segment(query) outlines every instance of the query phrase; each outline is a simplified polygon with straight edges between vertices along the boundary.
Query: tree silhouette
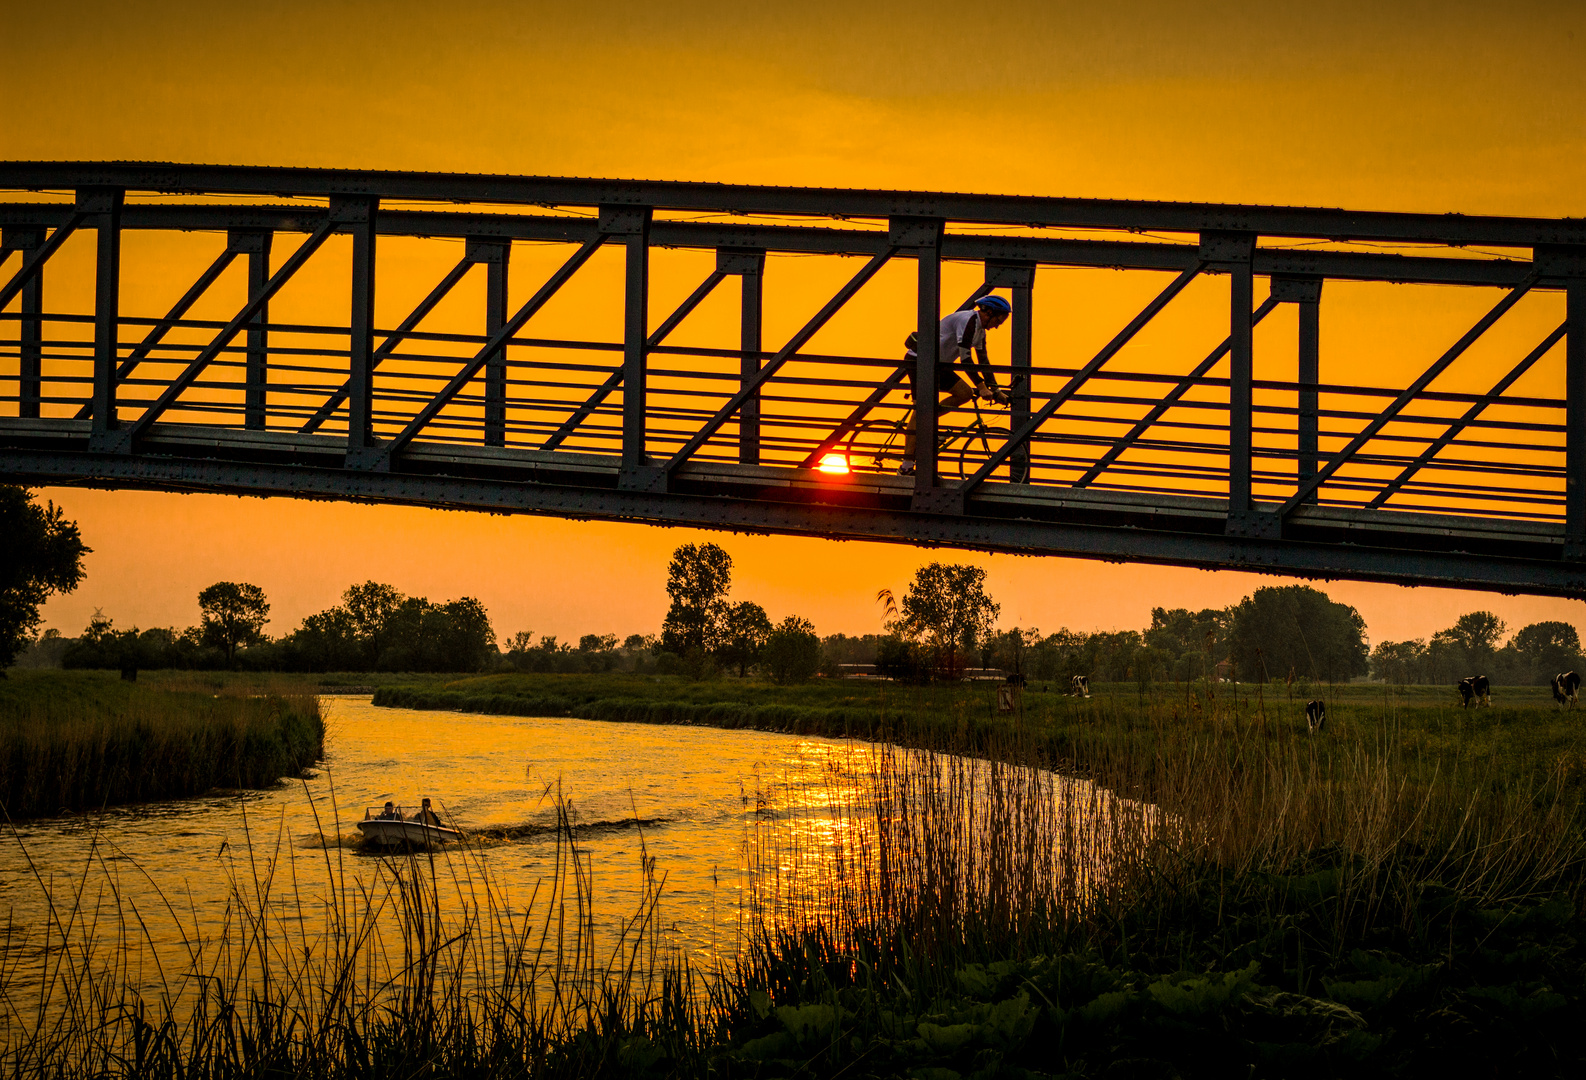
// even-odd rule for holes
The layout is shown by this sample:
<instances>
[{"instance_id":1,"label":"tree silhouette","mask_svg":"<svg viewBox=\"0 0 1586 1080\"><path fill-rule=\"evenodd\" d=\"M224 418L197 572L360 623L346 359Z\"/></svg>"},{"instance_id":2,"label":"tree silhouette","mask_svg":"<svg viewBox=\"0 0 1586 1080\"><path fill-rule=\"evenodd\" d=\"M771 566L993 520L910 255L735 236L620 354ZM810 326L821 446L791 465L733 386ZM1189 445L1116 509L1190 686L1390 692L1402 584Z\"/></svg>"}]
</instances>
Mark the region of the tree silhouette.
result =
<instances>
[{"instance_id":1,"label":"tree silhouette","mask_svg":"<svg viewBox=\"0 0 1586 1080\"><path fill-rule=\"evenodd\" d=\"M204 589L198 595L203 637L206 644L218 646L226 652L228 663L234 661L236 646L255 644L263 639L263 627L268 618L270 607L263 592L258 586L247 583L219 582Z\"/></svg>"},{"instance_id":2,"label":"tree silhouette","mask_svg":"<svg viewBox=\"0 0 1586 1080\"><path fill-rule=\"evenodd\" d=\"M748 667L760 659L763 648L773 629L772 624L763 609L757 604L745 601L729 607L724 617L718 655L722 662L737 667L740 677L745 677Z\"/></svg>"},{"instance_id":3,"label":"tree silhouette","mask_svg":"<svg viewBox=\"0 0 1586 1080\"><path fill-rule=\"evenodd\" d=\"M945 667L950 678L956 671L958 652L972 650L989 636L1000 612L1000 607L990 599L984 589L985 570L979 567L933 562L919 569L900 606L899 629L912 636L922 637L935 654L938 666Z\"/></svg>"},{"instance_id":4,"label":"tree silhouette","mask_svg":"<svg viewBox=\"0 0 1586 1080\"><path fill-rule=\"evenodd\" d=\"M82 557L91 550L82 544L77 525L64 519L63 512L51 502L39 507L25 488L0 484L0 676L30 642L41 619L38 608L51 593L73 591L83 576Z\"/></svg>"},{"instance_id":5,"label":"tree silhouette","mask_svg":"<svg viewBox=\"0 0 1586 1080\"><path fill-rule=\"evenodd\" d=\"M726 551L713 543L683 545L676 549L668 568L667 590L672 602L662 626L662 645L664 650L682 655L695 651L712 652L719 646L722 623L726 613L725 597L730 587L732 560Z\"/></svg>"}]
</instances>

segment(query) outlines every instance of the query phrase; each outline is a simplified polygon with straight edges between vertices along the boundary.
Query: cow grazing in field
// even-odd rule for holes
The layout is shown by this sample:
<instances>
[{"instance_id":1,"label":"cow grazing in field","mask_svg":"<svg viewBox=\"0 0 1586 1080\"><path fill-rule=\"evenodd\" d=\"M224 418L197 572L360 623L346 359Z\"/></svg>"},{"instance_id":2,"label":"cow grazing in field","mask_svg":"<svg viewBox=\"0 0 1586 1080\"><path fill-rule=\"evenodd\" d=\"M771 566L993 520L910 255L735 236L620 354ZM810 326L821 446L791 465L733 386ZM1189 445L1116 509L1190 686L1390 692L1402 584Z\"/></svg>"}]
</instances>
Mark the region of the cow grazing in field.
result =
<instances>
[{"instance_id":1,"label":"cow grazing in field","mask_svg":"<svg viewBox=\"0 0 1586 1080\"><path fill-rule=\"evenodd\" d=\"M1326 722L1326 716L1325 703L1321 700L1310 700L1305 707L1305 714L1308 725L1308 729L1311 734L1317 734L1321 733Z\"/></svg>"},{"instance_id":2,"label":"cow grazing in field","mask_svg":"<svg viewBox=\"0 0 1586 1080\"><path fill-rule=\"evenodd\" d=\"M1488 678L1482 674L1461 680L1458 687L1462 700L1462 707L1469 707L1473 701L1479 706L1484 705L1490 707L1490 687Z\"/></svg>"},{"instance_id":3,"label":"cow grazing in field","mask_svg":"<svg viewBox=\"0 0 1586 1080\"><path fill-rule=\"evenodd\" d=\"M1090 695L1088 680L1088 676L1082 675L1075 675L1072 680L1072 695L1088 699Z\"/></svg>"},{"instance_id":4,"label":"cow grazing in field","mask_svg":"<svg viewBox=\"0 0 1586 1080\"><path fill-rule=\"evenodd\" d=\"M1560 707L1569 706L1574 706L1578 704L1578 693L1582 677L1573 671L1556 674L1551 681L1553 696Z\"/></svg>"}]
</instances>

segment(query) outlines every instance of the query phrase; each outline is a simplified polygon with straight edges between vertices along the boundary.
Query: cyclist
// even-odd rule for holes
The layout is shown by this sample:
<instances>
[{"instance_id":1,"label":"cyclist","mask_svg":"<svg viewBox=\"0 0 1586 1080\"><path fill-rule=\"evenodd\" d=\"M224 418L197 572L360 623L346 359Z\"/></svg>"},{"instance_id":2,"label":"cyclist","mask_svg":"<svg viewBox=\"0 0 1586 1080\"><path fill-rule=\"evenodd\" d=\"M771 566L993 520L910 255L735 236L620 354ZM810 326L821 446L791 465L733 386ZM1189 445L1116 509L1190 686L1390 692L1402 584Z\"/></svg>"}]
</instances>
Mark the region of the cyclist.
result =
<instances>
[{"instance_id":1,"label":"cyclist","mask_svg":"<svg viewBox=\"0 0 1586 1080\"><path fill-rule=\"evenodd\" d=\"M999 387L988 357L985 332L1001 325L1011 314L1010 304L998 295L989 294L978 299L972 309L956 311L945 316L939 323L937 379L938 392L946 390L948 396L941 401L940 412L957 408L976 396L1006 406L1010 400L1008 393ZM918 413L916 334L911 333L906 341L907 349L904 361L916 407L916 425ZM905 438L903 460L898 470L899 475L913 474L917 427L912 425Z\"/></svg>"}]
</instances>

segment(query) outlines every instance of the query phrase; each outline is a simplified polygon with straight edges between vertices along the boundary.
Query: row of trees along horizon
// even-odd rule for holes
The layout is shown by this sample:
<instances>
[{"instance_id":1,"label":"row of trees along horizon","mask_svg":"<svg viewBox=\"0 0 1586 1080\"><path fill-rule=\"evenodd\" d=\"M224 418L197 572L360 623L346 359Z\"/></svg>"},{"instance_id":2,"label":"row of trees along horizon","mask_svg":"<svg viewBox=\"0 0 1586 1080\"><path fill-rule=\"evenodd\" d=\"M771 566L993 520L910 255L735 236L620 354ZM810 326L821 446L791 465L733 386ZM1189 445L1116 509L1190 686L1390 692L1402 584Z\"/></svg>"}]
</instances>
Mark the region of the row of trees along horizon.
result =
<instances>
[{"instance_id":1,"label":"row of trees along horizon","mask_svg":"<svg viewBox=\"0 0 1586 1080\"><path fill-rule=\"evenodd\" d=\"M1370 651L1360 613L1313 588L1295 585L1261 588L1228 608L1152 609L1149 628L1089 633L1064 628L1046 635L1031 626L997 630L1000 607L987 593L983 568L934 562L920 568L901 600L880 590L881 634L818 636L811 621L793 614L774 624L760 604L731 598L732 559L719 545L707 543L679 546L668 567L669 608L657 635L586 634L575 643L524 629L499 644L484 604L468 596L438 604L372 580L346 589L341 604L308 617L292 632L273 640L263 633L271 607L262 589L250 583L217 582L197 594L200 622L189 628L120 629L99 613L75 640L51 630L37 637L38 603L72 577L56 564L52 582L0 582L0 669L17 659L22 665L122 669L201 668L317 672L604 672L763 676L787 683L873 664L878 675L914 681L959 677L968 668L992 669L1065 685L1076 674L1098 682L1180 682L1212 677L1257 681L1345 682L1363 676L1403 684L1451 683L1478 672L1501 684L1546 684L1553 674L1582 665L1577 628L1560 620L1529 624L1504 641L1507 627L1493 612L1473 611L1427 639L1380 643ZM76 529L52 506L34 515L33 532L41 536Z\"/></svg>"}]
</instances>

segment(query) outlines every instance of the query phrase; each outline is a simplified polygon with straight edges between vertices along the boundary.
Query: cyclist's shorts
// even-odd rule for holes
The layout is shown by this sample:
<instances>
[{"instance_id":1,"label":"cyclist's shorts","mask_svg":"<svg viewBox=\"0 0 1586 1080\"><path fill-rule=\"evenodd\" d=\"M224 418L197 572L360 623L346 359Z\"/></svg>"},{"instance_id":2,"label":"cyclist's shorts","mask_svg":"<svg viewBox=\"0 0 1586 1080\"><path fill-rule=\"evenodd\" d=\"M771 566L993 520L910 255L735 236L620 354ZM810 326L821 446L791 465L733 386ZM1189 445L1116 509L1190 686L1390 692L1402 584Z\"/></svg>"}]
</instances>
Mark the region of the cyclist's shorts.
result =
<instances>
[{"instance_id":1,"label":"cyclist's shorts","mask_svg":"<svg viewBox=\"0 0 1586 1080\"><path fill-rule=\"evenodd\" d=\"M939 393L949 392L958 381L967 381L952 363L938 362L936 366L937 389ZM907 373L911 396L917 396L917 359L905 358L903 364Z\"/></svg>"}]
</instances>

